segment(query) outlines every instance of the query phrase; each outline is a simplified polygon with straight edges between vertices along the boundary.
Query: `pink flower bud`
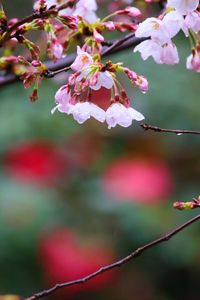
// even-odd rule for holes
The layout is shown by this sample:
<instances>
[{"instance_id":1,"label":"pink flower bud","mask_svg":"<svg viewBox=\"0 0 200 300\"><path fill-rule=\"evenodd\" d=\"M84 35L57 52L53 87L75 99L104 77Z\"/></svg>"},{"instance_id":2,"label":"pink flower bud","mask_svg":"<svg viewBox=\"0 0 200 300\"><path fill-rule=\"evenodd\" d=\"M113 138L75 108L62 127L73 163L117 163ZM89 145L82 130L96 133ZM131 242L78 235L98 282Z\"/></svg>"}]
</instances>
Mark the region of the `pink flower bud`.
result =
<instances>
[{"instance_id":1,"label":"pink flower bud","mask_svg":"<svg viewBox=\"0 0 200 300\"><path fill-rule=\"evenodd\" d=\"M127 7L127 9L126 7L124 11L127 15L128 13L128 16L132 17L137 18L141 16L141 12L138 8L134 7Z\"/></svg>"},{"instance_id":2,"label":"pink flower bud","mask_svg":"<svg viewBox=\"0 0 200 300\"><path fill-rule=\"evenodd\" d=\"M41 62L37 60L33 60L31 63L33 67L40 67L41 66Z\"/></svg>"},{"instance_id":3,"label":"pink flower bud","mask_svg":"<svg viewBox=\"0 0 200 300\"><path fill-rule=\"evenodd\" d=\"M95 41L99 43L100 43L104 42L104 38L95 28L93 31L93 36Z\"/></svg>"},{"instance_id":4,"label":"pink flower bud","mask_svg":"<svg viewBox=\"0 0 200 300\"><path fill-rule=\"evenodd\" d=\"M111 31L115 30L115 23L111 21L106 22L104 24L105 28Z\"/></svg>"},{"instance_id":5,"label":"pink flower bud","mask_svg":"<svg viewBox=\"0 0 200 300\"><path fill-rule=\"evenodd\" d=\"M8 26L12 26L18 22L18 19L17 18L13 18L9 20Z\"/></svg>"}]
</instances>

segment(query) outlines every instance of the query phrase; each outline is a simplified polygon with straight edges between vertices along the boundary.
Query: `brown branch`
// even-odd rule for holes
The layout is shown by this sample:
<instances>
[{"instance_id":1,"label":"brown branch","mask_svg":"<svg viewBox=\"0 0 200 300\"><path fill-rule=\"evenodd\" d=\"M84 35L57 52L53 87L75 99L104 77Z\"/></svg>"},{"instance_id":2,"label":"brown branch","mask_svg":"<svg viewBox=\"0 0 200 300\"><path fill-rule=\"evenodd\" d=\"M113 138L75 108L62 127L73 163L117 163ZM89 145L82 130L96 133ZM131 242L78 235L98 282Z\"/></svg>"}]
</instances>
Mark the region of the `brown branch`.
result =
<instances>
[{"instance_id":1,"label":"brown branch","mask_svg":"<svg viewBox=\"0 0 200 300\"><path fill-rule=\"evenodd\" d=\"M14 31L20 26L27 23L31 22L36 19L45 18L56 14L60 11L68 7L69 7L73 6L76 1L77 0L70 0L65 3L61 5L54 8L43 11L36 11L32 14L20 20L8 28L4 35L3 36L0 40L0 47L2 47L3 43L7 41L10 37L13 31Z\"/></svg>"},{"instance_id":2,"label":"brown branch","mask_svg":"<svg viewBox=\"0 0 200 300\"><path fill-rule=\"evenodd\" d=\"M200 135L200 131L187 130L171 129L162 128L148 124L143 124L139 125L146 131L149 130L156 132L165 133L173 133L177 135L188 134Z\"/></svg>"},{"instance_id":3,"label":"brown branch","mask_svg":"<svg viewBox=\"0 0 200 300\"><path fill-rule=\"evenodd\" d=\"M83 284L88 281L97 276L115 268L121 267L123 265L127 263L140 255L145 251L152 248L157 245L161 243L169 240L174 236L195 222L199 220L200 220L200 214L185 223L177 227L173 230L165 235L157 239L152 241L137 249L130 254L123 258L109 265L102 267L96 271L80 279L59 284L57 284L51 288L37 293L29 297L24 299L25 300L34 300L45 297L49 295L62 288L71 286L76 285Z\"/></svg>"},{"instance_id":4,"label":"brown branch","mask_svg":"<svg viewBox=\"0 0 200 300\"><path fill-rule=\"evenodd\" d=\"M116 53L120 51L126 50L131 47L134 47L144 40L145 39L134 37L132 33L120 39L114 41L111 46L105 48L102 52L102 56L105 57L110 54L112 54ZM70 66L73 62L76 56L76 54L69 54L64 58L60 60L56 63L50 61L45 63L50 73L55 72L56 72L56 74L60 73L63 68L66 68ZM6 86L8 84L13 83L19 80L19 79L16 75L8 73L9 74L1 75L0 78L0 87ZM51 78L53 77L52 75Z\"/></svg>"}]
</instances>

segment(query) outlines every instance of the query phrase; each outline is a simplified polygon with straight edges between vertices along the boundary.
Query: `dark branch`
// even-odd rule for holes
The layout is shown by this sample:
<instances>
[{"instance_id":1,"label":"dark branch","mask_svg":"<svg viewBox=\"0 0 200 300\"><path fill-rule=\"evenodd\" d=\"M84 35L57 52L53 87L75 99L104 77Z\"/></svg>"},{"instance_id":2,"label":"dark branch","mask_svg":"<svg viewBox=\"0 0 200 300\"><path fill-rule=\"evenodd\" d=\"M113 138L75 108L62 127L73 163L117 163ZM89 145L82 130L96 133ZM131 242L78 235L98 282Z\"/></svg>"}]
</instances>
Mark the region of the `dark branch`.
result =
<instances>
[{"instance_id":1,"label":"dark branch","mask_svg":"<svg viewBox=\"0 0 200 300\"><path fill-rule=\"evenodd\" d=\"M168 129L162 128L148 124L142 124L140 125L145 131L150 130L155 132L166 133L173 133L177 135L188 134L200 135L200 131L186 130L172 129Z\"/></svg>"},{"instance_id":2,"label":"dark branch","mask_svg":"<svg viewBox=\"0 0 200 300\"><path fill-rule=\"evenodd\" d=\"M132 33L124 37L113 42L111 46L104 48L103 53L102 51L102 56L105 57L110 54L113 54L120 51L126 50L131 47L134 47L144 40L144 39L134 37ZM76 56L75 54L69 54L64 58L60 60L56 63L50 61L45 63L47 67L49 72L55 72L56 74L61 73L63 69L69 67L73 62ZM1 75L0 78L0 87L4 86L11 83L18 81L19 79L16 75L12 74L8 73L10 74ZM49 78L49 75L45 77ZM52 75L51 78L53 77Z\"/></svg>"},{"instance_id":3,"label":"dark branch","mask_svg":"<svg viewBox=\"0 0 200 300\"><path fill-rule=\"evenodd\" d=\"M155 240L148 243L141 247L140 247L130 254L120 260L117 261L109 265L105 266L83 278L68 282L59 284L57 284L51 288L40 292L33 295L33 296L23 299L26 300L34 300L45 297L53 293L59 289L75 285L83 284L88 281L97 276L115 268L121 267L123 265L127 263L140 255L145 251L152 248L157 245L163 242L165 242L169 240L174 236L195 222L199 220L200 220L200 214L195 217L191 219L187 222L179 226L167 234Z\"/></svg>"},{"instance_id":4,"label":"dark branch","mask_svg":"<svg viewBox=\"0 0 200 300\"><path fill-rule=\"evenodd\" d=\"M60 11L68 7L72 7L76 1L77 0L70 0L65 3L61 5L54 8L39 12L40 11L36 11L32 14L20 20L8 28L6 32L0 40L0 48L3 44L3 43L7 41L12 33L14 31L20 26L24 24L29 23L36 19L39 19L48 17L52 15L55 15Z\"/></svg>"}]
</instances>

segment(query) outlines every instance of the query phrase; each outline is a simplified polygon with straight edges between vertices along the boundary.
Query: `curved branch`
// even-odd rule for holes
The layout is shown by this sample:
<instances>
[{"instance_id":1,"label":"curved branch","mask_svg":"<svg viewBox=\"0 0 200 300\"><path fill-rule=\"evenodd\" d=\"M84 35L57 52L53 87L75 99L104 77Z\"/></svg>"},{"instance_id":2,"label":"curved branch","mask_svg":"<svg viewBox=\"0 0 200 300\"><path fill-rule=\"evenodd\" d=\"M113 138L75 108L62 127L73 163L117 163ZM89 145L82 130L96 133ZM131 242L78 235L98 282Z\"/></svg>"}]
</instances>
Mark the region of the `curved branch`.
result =
<instances>
[{"instance_id":1,"label":"curved branch","mask_svg":"<svg viewBox=\"0 0 200 300\"><path fill-rule=\"evenodd\" d=\"M121 267L123 265L127 263L140 255L147 250L152 248L157 245L163 242L165 242L169 240L174 236L197 221L200 220L200 214L199 214L185 223L177 227L176 228L165 235L144 245L144 246L140 247L125 257L109 265L107 265L92 273L80 279L59 284L57 284L51 288L46 290L44 290L35 294L30 297L23 299L26 300L34 300L45 297L49 295L62 288L71 286L76 285L84 284L86 282L97 276L115 268Z\"/></svg>"},{"instance_id":2,"label":"curved branch","mask_svg":"<svg viewBox=\"0 0 200 300\"><path fill-rule=\"evenodd\" d=\"M171 129L162 128L148 124L141 124L140 126L146 131L150 130L155 132L166 133L173 133L177 135L188 134L200 135L200 131L187 130Z\"/></svg>"}]
</instances>

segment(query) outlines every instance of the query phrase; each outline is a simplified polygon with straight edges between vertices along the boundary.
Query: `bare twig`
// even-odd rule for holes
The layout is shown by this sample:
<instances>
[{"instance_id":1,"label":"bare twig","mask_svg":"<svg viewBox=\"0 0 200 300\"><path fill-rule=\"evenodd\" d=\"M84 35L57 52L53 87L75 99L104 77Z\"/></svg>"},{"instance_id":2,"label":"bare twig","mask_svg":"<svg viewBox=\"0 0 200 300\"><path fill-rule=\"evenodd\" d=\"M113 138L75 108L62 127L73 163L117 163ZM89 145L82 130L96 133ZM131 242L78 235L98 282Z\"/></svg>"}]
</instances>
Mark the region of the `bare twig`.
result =
<instances>
[{"instance_id":1,"label":"bare twig","mask_svg":"<svg viewBox=\"0 0 200 300\"><path fill-rule=\"evenodd\" d=\"M76 285L84 284L86 282L97 276L115 268L121 267L123 265L127 263L140 255L145 251L152 248L157 245L163 242L165 242L169 240L174 236L195 222L199 220L200 220L200 214L185 223L177 227L173 230L165 235L140 247L125 257L109 265L102 267L98 270L80 279L75 280L59 284L57 284L51 288L37 293L29 297L24 299L25 300L34 300L45 297L49 295L62 288L71 286Z\"/></svg>"},{"instance_id":2,"label":"bare twig","mask_svg":"<svg viewBox=\"0 0 200 300\"><path fill-rule=\"evenodd\" d=\"M162 128L148 124L142 124L140 125L145 131L150 130L155 132L166 133L173 133L177 135L188 134L200 135L200 131L186 130L172 129L168 129Z\"/></svg>"}]
</instances>

